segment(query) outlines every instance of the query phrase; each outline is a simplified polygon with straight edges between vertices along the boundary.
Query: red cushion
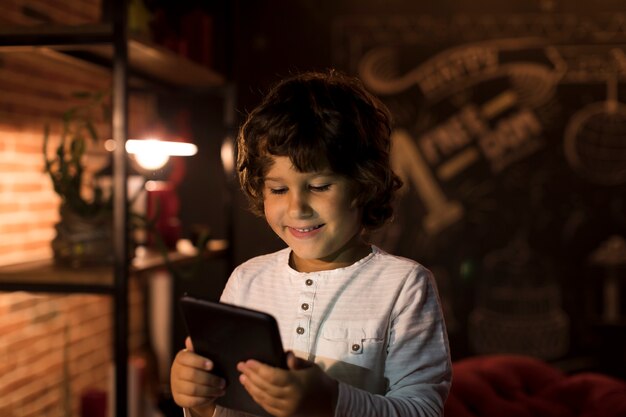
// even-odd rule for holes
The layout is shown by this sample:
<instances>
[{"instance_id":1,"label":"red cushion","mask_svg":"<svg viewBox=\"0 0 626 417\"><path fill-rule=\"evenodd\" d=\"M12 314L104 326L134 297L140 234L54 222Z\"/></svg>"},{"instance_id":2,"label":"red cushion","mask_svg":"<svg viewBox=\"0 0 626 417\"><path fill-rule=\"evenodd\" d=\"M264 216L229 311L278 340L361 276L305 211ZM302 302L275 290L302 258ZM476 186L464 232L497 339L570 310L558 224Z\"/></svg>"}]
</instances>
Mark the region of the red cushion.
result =
<instances>
[{"instance_id":1,"label":"red cushion","mask_svg":"<svg viewBox=\"0 0 626 417\"><path fill-rule=\"evenodd\" d=\"M474 357L455 362L453 366L453 380L450 395L445 407L445 417L626 417L626 382L600 374L587 373L570 376L540 360L525 356L511 355L488 355Z\"/></svg>"}]
</instances>

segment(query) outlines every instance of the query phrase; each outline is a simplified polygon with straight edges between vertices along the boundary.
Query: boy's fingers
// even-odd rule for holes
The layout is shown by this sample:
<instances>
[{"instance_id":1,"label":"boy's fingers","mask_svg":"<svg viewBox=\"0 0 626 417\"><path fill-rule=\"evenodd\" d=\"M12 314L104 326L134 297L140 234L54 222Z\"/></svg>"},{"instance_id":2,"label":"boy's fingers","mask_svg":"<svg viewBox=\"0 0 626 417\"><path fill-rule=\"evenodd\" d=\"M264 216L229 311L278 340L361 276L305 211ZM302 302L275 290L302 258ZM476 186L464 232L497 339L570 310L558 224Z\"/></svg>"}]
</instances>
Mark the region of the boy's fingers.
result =
<instances>
[{"instance_id":1,"label":"boy's fingers","mask_svg":"<svg viewBox=\"0 0 626 417\"><path fill-rule=\"evenodd\" d=\"M211 360L196 354L194 352L186 350L181 350L177 355L176 361L181 365L196 368L205 370L209 371L213 369L213 363Z\"/></svg>"},{"instance_id":2,"label":"boy's fingers","mask_svg":"<svg viewBox=\"0 0 626 417\"><path fill-rule=\"evenodd\" d=\"M185 383L189 382L192 383L210 387L220 389L225 389L226 384L224 379L212 374L209 372L189 367L183 367L178 370L176 375L178 380Z\"/></svg>"},{"instance_id":3,"label":"boy's fingers","mask_svg":"<svg viewBox=\"0 0 626 417\"><path fill-rule=\"evenodd\" d=\"M271 390L267 390L266 386L261 386L253 382L249 377L244 374L240 375L240 381L244 387L248 392L255 402L262 406L265 410L273 414L272 409L275 410L280 409L280 405L284 402L281 398L272 394Z\"/></svg>"},{"instance_id":4,"label":"boy's fingers","mask_svg":"<svg viewBox=\"0 0 626 417\"><path fill-rule=\"evenodd\" d=\"M283 389L283 396L279 396L271 395L270 392L264 390L260 387L252 383L246 375L242 374L240 377L240 381L253 399L264 409L269 413L276 416L281 415L293 415L294 409L294 395L289 395L288 390Z\"/></svg>"},{"instance_id":5,"label":"boy's fingers","mask_svg":"<svg viewBox=\"0 0 626 417\"><path fill-rule=\"evenodd\" d=\"M256 361L249 361L238 364L238 370L244 374L245 378L249 381L248 384L253 386L273 397L281 397L286 396L285 389L288 385L288 373L286 371L262 364Z\"/></svg>"},{"instance_id":6,"label":"boy's fingers","mask_svg":"<svg viewBox=\"0 0 626 417\"><path fill-rule=\"evenodd\" d=\"M310 367L314 365L313 363L308 361L301 358L299 358L292 352L290 350L287 354L287 365L290 370L296 370L305 369Z\"/></svg>"},{"instance_id":7,"label":"boy's fingers","mask_svg":"<svg viewBox=\"0 0 626 417\"><path fill-rule=\"evenodd\" d=\"M214 385L205 385L197 383L192 382L180 381L179 386L179 395L185 396L189 398L197 398L206 401L206 398L214 398L222 396L226 393L224 389Z\"/></svg>"},{"instance_id":8,"label":"boy's fingers","mask_svg":"<svg viewBox=\"0 0 626 417\"><path fill-rule=\"evenodd\" d=\"M217 397L200 397L177 393L175 396L175 399L178 405L182 407L189 408L196 408L206 407L206 406L214 403Z\"/></svg>"},{"instance_id":9,"label":"boy's fingers","mask_svg":"<svg viewBox=\"0 0 626 417\"><path fill-rule=\"evenodd\" d=\"M185 346L188 351L194 351L192 342L190 337L188 335L185 340Z\"/></svg>"}]
</instances>

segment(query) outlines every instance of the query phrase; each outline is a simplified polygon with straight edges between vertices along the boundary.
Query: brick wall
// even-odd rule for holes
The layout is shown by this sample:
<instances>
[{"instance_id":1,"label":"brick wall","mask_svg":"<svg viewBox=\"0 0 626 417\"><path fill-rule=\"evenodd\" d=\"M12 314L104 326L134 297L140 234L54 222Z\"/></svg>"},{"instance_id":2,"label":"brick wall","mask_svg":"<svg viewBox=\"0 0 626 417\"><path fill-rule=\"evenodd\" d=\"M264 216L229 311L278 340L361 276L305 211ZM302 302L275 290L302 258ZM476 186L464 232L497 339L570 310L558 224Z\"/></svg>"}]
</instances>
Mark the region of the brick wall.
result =
<instances>
[{"instance_id":1,"label":"brick wall","mask_svg":"<svg viewBox=\"0 0 626 417\"><path fill-rule=\"evenodd\" d=\"M4 265L48 258L52 256L50 243L54 236L54 225L58 220L59 197L54 193L49 179L43 171L43 126L47 123L52 127L52 150L60 128L60 114L76 103L71 94L77 91L100 91L110 88L110 73L106 70L56 56L19 51L0 53L0 268ZM112 354L112 300L109 296L66 294L38 294L22 292L0 293L0 417L56 417L79 416L80 394L87 388L108 389ZM0 17L0 25L31 25L43 22L55 22L73 24L98 21L100 13L99 0L4 0ZM145 344L142 310L143 296L138 280L133 279L130 287L131 315L129 348L137 353ZM134 96L130 99L131 131L154 119L155 104L153 96ZM102 167L108 160L100 142L90 147L87 167L92 172ZM98 122L98 131L103 138L110 136L110 126L104 119Z\"/></svg>"},{"instance_id":2,"label":"brick wall","mask_svg":"<svg viewBox=\"0 0 626 417\"><path fill-rule=\"evenodd\" d=\"M93 295L52 295L16 292L12 293L0 293L0 381L0 417L55 416L80 416L79 401L82 391L94 388L105 390L109 389L112 358L112 326L111 322L112 302L109 297ZM138 290L137 281L132 280L130 302L132 318L130 325L131 337L129 343L131 351L140 352L145 340L143 336L142 295Z\"/></svg>"}]
</instances>

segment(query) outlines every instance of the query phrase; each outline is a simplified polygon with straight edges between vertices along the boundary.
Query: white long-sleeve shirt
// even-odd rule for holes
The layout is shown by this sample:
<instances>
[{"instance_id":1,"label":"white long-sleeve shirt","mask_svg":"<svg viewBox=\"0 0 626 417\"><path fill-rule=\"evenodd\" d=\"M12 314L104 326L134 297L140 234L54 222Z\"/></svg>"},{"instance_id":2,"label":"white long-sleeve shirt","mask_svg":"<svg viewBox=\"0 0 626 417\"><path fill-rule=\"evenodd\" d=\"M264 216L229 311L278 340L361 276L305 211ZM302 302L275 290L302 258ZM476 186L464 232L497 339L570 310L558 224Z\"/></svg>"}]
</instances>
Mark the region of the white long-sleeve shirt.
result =
<instances>
[{"instance_id":1,"label":"white long-sleeve shirt","mask_svg":"<svg viewBox=\"0 0 626 417\"><path fill-rule=\"evenodd\" d=\"M267 312L277 318L284 349L293 351L297 356L313 361L340 383L335 417L397 417L440 416L450 387L451 368L447 336L434 280L430 272L415 261L391 255L373 246L371 254L348 267L325 271L301 273L289 267L290 248L251 259L235 269L224 290L221 301ZM238 416L245 415L218 406L215 416Z\"/></svg>"}]
</instances>

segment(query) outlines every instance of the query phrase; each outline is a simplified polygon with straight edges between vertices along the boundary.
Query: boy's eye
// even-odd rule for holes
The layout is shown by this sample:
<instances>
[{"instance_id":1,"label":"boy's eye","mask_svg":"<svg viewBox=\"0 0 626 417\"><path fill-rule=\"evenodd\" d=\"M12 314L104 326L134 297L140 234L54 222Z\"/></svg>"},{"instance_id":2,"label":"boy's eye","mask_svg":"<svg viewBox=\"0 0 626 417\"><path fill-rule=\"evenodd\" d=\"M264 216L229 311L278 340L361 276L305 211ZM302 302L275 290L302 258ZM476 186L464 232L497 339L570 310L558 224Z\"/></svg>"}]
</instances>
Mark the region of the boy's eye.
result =
<instances>
[{"instance_id":1,"label":"boy's eye","mask_svg":"<svg viewBox=\"0 0 626 417\"><path fill-rule=\"evenodd\" d=\"M284 194L287 192L287 188L270 188L269 190L271 194L276 194L281 195L279 194Z\"/></svg>"},{"instance_id":2,"label":"boy's eye","mask_svg":"<svg viewBox=\"0 0 626 417\"><path fill-rule=\"evenodd\" d=\"M319 192L326 191L330 188L330 184L326 184L322 185L310 185L309 187L312 191Z\"/></svg>"}]
</instances>

